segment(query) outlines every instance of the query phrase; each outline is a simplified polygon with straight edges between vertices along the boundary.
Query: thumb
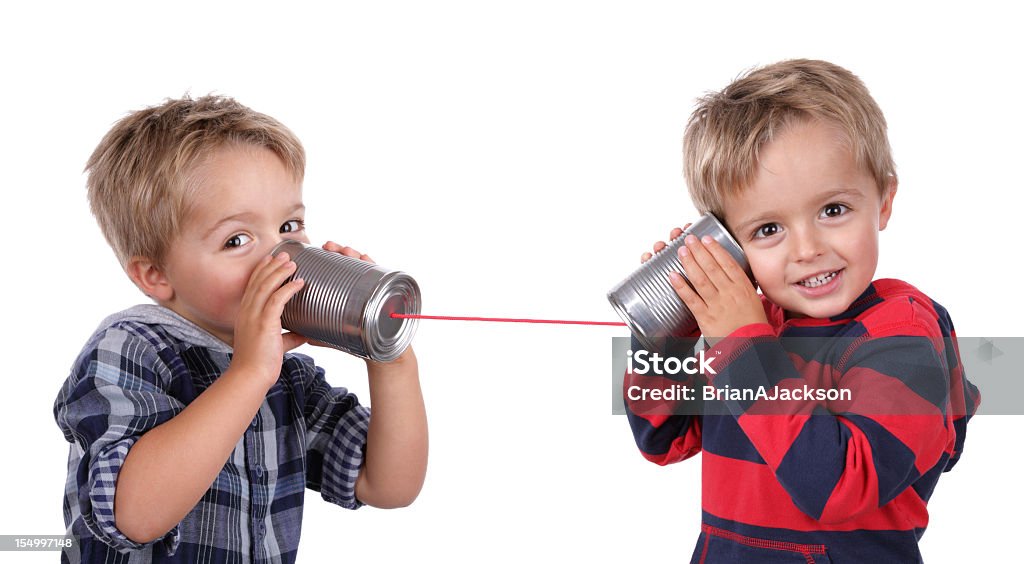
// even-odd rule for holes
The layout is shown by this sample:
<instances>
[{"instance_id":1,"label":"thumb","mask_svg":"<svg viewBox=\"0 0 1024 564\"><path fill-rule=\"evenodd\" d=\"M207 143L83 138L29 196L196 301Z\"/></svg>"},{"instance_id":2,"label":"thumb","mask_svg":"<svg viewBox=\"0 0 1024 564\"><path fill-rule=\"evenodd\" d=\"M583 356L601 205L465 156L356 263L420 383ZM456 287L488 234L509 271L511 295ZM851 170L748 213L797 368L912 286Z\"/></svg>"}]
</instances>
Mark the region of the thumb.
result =
<instances>
[{"instance_id":1,"label":"thumb","mask_svg":"<svg viewBox=\"0 0 1024 564\"><path fill-rule=\"evenodd\" d=\"M283 346L285 352L292 350L308 342L308 338L293 332L287 332L282 334Z\"/></svg>"}]
</instances>

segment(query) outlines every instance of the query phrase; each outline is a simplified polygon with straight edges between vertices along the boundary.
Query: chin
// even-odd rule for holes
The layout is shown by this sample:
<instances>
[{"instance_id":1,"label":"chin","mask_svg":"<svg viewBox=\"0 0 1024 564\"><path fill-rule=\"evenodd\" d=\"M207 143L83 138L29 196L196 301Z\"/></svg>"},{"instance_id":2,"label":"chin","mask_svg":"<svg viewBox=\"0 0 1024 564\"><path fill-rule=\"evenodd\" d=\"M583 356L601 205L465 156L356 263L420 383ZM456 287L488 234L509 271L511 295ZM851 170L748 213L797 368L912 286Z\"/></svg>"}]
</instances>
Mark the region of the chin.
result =
<instances>
[{"instance_id":1,"label":"chin","mask_svg":"<svg viewBox=\"0 0 1024 564\"><path fill-rule=\"evenodd\" d=\"M850 302L845 302L838 304L816 304L812 305L806 304L802 304L804 307L795 308L796 311L804 316L821 319L827 319L841 314L849 308Z\"/></svg>"}]
</instances>

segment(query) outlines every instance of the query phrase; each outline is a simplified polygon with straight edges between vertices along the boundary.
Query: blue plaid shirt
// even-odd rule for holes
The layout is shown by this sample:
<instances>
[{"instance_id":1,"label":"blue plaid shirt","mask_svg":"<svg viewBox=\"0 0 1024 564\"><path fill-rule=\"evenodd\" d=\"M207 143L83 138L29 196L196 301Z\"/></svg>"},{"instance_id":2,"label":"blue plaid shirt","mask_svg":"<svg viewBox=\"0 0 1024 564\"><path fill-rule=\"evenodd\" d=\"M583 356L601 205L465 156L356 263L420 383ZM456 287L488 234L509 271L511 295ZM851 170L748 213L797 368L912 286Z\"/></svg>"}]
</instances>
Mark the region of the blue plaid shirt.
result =
<instances>
[{"instance_id":1,"label":"blue plaid shirt","mask_svg":"<svg viewBox=\"0 0 1024 564\"><path fill-rule=\"evenodd\" d=\"M133 308L107 319L81 352L55 403L54 415L70 446L63 510L67 532L81 539L78 548L63 552L62 562L148 563L153 562L294 562L299 539L305 487L318 491L325 500L353 510L361 505L353 490L363 459L370 411L344 388L332 388L309 356L286 354L280 376L214 482L196 506L164 537L143 545L130 540L114 526L114 493L119 471L132 445L146 432L176 416L226 370L231 360L231 348L164 307L150 305Z\"/></svg>"}]
</instances>

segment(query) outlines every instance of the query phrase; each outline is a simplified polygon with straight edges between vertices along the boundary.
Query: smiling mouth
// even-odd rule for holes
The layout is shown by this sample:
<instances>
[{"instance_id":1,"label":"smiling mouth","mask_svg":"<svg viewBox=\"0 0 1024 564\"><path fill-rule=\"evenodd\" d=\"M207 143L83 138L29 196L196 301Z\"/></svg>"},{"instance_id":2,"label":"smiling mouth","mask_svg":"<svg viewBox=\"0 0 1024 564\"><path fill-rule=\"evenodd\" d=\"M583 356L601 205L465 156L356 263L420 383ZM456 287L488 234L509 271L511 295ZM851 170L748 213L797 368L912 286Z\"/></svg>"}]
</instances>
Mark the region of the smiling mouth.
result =
<instances>
[{"instance_id":1,"label":"smiling mouth","mask_svg":"<svg viewBox=\"0 0 1024 564\"><path fill-rule=\"evenodd\" d=\"M826 284L832 281L843 269L820 274L798 282L796 284L809 288L815 288Z\"/></svg>"}]
</instances>

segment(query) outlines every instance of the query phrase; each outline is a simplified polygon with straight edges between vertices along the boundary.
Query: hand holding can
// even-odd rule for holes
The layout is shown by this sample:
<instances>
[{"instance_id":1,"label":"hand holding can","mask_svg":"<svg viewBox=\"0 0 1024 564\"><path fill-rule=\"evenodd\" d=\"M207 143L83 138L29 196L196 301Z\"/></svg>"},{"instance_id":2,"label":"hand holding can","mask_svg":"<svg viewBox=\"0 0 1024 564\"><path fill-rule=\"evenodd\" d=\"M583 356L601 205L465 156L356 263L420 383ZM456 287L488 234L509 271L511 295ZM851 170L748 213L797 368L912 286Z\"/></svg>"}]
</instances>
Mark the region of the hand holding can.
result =
<instances>
[{"instance_id":1,"label":"hand holding can","mask_svg":"<svg viewBox=\"0 0 1024 564\"><path fill-rule=\"evenodd\" d=\"M686 275L678 256L678 250L688 235L693 235L699 239L709 236L719 243L735 260L753 283L753 275L742 249L723 224L713 214L707 213L680 233L664 245L656 245L656 252L651 256L644 254L641 259L643 264L608 293L609 302L640 342L650 350L659 350L659 342L667 338L683 338L691 336L697 329L697 321L669 282L669 273L674 272L686 279Z\"/></svg>"},{"instance_id":2,"label":"hand holding can","mask_svg":"<svg viewBox=\"0 0 1024 564\"><path fill-rule=\"evenodd\" d=\"M417 326L417 319L395 318L392 314L419 315L421 304L419 287L413 278L404 272L387 269L368 261L304 244L293 240L286 240L276 246L270 254L286 252L297 265L293 278L303 278L305 285L284 307L282 322L284 328L353 355L380 362L388 362L397 359L411 342Z\"/></svg>"}]
</instances>

